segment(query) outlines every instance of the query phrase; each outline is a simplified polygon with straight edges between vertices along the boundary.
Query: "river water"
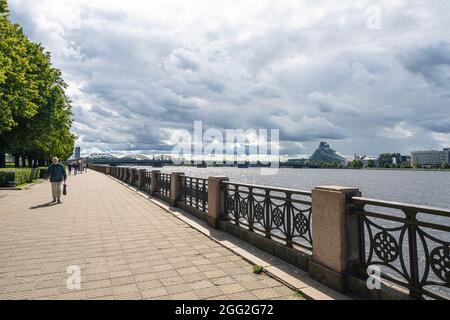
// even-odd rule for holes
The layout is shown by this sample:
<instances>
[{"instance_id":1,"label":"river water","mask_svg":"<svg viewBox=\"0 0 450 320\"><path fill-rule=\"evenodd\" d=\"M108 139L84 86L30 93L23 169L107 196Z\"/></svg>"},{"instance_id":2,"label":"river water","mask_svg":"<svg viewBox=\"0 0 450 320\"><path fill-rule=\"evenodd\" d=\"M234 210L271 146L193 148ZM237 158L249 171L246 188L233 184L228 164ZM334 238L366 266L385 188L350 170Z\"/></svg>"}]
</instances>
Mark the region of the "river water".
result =
<instances>
[{"instance_id":1,"label":"river water","mask_svg":"<svg viewBox=\"0 0 450 320\"><path fill-rule=\"evenodd\" d=\"M444 208L450 210L450 171L379 170L356 170L334 169L279 169L276 175L261 175L261 168L210 167L206 168L186 167L171 167L156 168L164 172L183 172L189 176L197 177L220 176L228 176L231 182L236 182L304 190L310 191L317 186L323 186L334 185L359 188L363 196L371 198ZM150 167L141 167L150 170L154 169Z\"/></svg>"}]
</instances>

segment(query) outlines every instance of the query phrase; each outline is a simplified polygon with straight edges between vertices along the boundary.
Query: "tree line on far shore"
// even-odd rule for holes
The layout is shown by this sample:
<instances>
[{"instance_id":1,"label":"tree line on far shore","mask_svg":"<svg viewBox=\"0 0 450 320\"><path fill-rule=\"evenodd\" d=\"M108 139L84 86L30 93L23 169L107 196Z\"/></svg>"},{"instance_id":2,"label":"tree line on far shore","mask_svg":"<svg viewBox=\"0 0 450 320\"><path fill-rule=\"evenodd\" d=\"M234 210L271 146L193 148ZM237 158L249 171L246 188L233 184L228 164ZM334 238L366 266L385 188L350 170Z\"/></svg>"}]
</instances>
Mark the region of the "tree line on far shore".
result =
<instances>
[{"instance_id":1,"label":"tree line on far shore","mask_svg":"<svg viewBox=\"0 0 450 320\"><path fill-rule=\"evenodd\" d=\"M406 157L402 157L399 153L384 153L379 155L378 159L375 160L371 159L367 161L357 158L345 164L338 161L331 162L310 160L304 159L301 160L296 164L302 167L313 168L323 168L358 169L367 168L404 169L420 169L425 168L419 163L415 163L411 164L409 158L407 161ZM435 165L430 167L430 169L450 169L450 164L447 162L445 162L440 165Z\"/></svg>"},{"instance_id":2,"label":"tree line on far shore","mask_svg":"<svg viewBox=\"0 0 450 320\"><path fill-rule=\"evenodd\" d=\"M72 154L76 137L70 131L72 120L71 102L65 92L67 86L62 77L60 71L52 66L50 54L38 43L31 42L23 32L20 26L10 21L7 0L0 0L0 168L5 166L5 154L13 155L16 166L32 166L45 165L52 156L57 156L64 159Z\"/></svg>"}]
</instances>

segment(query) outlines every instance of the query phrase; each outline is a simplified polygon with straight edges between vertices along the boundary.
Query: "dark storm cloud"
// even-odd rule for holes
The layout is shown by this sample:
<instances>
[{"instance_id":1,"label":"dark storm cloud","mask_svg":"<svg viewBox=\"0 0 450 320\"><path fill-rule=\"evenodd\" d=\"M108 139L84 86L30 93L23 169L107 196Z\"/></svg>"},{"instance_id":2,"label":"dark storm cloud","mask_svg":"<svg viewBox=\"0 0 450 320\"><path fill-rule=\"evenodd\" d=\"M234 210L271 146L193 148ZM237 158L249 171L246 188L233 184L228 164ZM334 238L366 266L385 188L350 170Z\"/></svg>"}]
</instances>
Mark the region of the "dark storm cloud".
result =
<instances>
[{"instance_id":1,"label":"dark storm cloud","mask_svg":"<svg viewBox=\"0 0 450 320\"><path fill-rule=\"evenodd\" d=\"M450 86L450 42L442 41L427 47L422 47L412 50L401 57L402 62L408 70L422 76L430 82L439 86L448 87Z\"/></svg>"}]
</instances>

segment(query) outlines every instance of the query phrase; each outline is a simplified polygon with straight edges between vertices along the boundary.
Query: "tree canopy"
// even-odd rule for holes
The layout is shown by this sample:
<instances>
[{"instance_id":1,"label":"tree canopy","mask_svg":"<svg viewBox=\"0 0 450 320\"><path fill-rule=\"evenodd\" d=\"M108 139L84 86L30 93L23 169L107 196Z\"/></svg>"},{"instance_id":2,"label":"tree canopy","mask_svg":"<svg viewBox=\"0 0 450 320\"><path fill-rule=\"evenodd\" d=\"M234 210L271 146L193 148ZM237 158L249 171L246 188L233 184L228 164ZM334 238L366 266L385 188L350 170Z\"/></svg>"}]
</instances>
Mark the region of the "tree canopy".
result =
<instances>
[{"instance_id":1,"label":"tree canopy","mask_svg":"<svg viewBox=\"0 0 450 320\"><path fill-rule=\"evenodd\" d=\"M63 158L69 157L72 153L75 137L70 131L72 116L70 101L64 92L67 86L63 80L60 71L52 66L50 53L46 52L40 44L31 42L23 32L20 26L9 21L9 12L6 0L0 0L0 154L7 152L12 155L37 159L47 159L53 155ZM2 160L0 156L0 168Z\"/></svg>"}]
</instances>

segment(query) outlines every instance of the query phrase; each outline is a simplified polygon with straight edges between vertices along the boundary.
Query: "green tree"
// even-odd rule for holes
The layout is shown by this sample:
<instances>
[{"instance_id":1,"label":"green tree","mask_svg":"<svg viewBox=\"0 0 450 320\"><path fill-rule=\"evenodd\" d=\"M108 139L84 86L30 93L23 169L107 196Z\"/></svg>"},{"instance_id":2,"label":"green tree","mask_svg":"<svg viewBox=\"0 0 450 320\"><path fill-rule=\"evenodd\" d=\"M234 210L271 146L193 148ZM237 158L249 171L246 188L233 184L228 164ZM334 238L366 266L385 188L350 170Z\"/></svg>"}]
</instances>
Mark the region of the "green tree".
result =
<instances>
[{"instance_id":1,"label":"green tree","mask_svg":"<svg viewBox=\"0 0 450 320\"><path fill-rule=\"evenodd\" d=\"M12 24L8 19L8 9L6 0L0 0L0 167L4 166L4 153L8 152L16 157L44 160L53 155L66 158L72 154L75 137L70 131L72 117L70 101L65 93L66 86L59 70L52 67L50 55L40 44L30 42L17 24Z\"/></svg>"},{"instance_id":2,"label":"green tree","mask_svg":"<svg viewBox=\"0 0 450 320\"><path fill-rule=\"evenodd\" d=\"M450 164L448 162L444 162L442 165L442 169L450 169Z\"/></svg>"},{"instance_id":3,"label":"green tree","mask_svg":"<svg viewBox=\"0 0 450 320\"><path fill-rule=\"evenodd\" d=\"M348 163L348 168L355 169L359 169L363 168L364 165L362 161L356 159Z\"/></svg>"},{"instance_id":4,"label":"green tree","mask_svg":"<svg viewBox=\"0 0 450 320\"><path fill-rule=\"evenodd\" d=\"M376 166L375 161L373 160L369 160L368 163L367 167L368 166L370 168L375 168Z\"/></svg>"},{"instance_id":5,"label":"green tree","mask_svg":"<svg viewBox=\"0 0 450 320\"><path fill-rule=\"evenodd\" d=\"M3 16L9 16L9 11L8 7L7 0L0 0L0 15Z\"/></svg>"},{"instance_id":6,"label":"green tree","mask_svg":"<svg viewBox=\"0 0 450 320\"><path fill-rule=\"evenodd\" d=\"M401 164L401 168L405 169L409 169L413 167L409 164L410 163L405 162Z\"/></svg>"}]
</instances>

